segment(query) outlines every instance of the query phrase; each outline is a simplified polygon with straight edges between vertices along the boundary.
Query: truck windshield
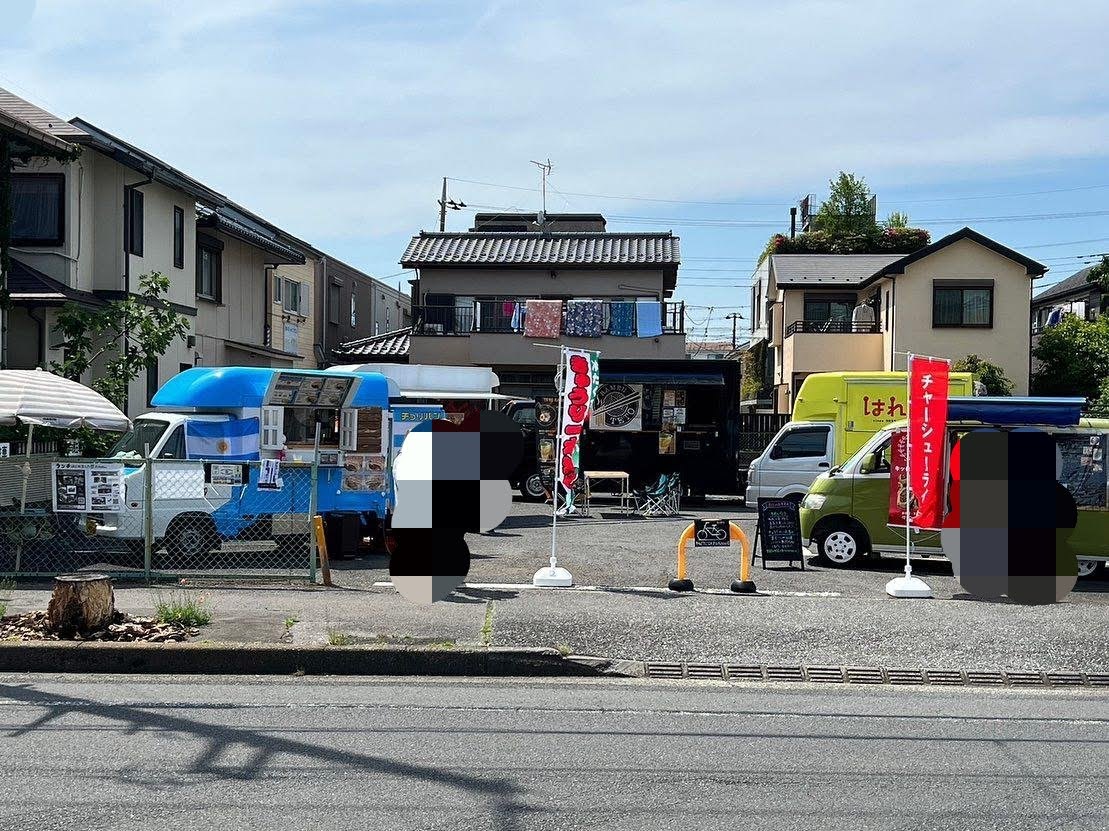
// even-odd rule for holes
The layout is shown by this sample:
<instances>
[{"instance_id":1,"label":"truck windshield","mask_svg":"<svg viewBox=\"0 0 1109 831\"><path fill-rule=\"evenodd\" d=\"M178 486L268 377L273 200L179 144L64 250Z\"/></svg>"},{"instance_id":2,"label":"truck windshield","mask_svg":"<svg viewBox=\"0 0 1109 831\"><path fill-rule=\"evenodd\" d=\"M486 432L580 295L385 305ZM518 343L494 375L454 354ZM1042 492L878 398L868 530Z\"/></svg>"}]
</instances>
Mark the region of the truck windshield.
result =
<instances>
[{"instance_id":1,"label":"truck windshield","mask_svg":"<svg viewBox=\"0 0 1109 831\"><path fill-rule=\"evenodd\" d=\"M152 451L169 426L167 422L159 420L138 419L133 422L133 428L123 435L107 455L112 458L133 459L143 459L145 447L149 446Z\"/></svg>"}]
</instances>

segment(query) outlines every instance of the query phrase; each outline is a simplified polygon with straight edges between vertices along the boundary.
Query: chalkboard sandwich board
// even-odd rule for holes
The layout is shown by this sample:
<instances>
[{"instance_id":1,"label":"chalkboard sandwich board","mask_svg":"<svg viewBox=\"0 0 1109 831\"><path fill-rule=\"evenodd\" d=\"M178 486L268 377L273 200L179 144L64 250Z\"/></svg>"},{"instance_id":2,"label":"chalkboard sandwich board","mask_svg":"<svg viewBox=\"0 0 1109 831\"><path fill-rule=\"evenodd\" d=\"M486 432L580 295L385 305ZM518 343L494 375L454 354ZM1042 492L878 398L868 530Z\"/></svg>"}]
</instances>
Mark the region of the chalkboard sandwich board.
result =
<instances>
[{"instance_id":1,"label":"chalkboard sandwich board","mask_svg":"<svg viewBox=\"0 0 1109 831\"><path fill-rule=\"evenodd\" d=\"M758 522L756 538L756 550L760 537L762 544L761 554L764 569L767 561L792 562L796 560L800 562L801 570L806 569L802 543L798 502L790 499L761 499L758 503Z\"/></svg>"}]
</instances>

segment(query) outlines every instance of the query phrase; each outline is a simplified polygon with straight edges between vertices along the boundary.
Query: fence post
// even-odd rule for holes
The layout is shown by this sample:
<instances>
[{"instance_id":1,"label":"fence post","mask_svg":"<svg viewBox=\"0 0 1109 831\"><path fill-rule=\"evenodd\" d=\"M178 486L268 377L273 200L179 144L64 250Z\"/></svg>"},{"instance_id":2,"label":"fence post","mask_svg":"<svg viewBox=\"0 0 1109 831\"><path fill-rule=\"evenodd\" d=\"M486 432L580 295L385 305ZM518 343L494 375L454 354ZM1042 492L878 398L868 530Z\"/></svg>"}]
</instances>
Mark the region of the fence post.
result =
<instances>
[{"instance_id":1,"label":"fence post","mask_svg":"<svg viewBox=\"0 0 1109 831\"><path fill-rule=\"evenodd\" d=\"M154 545L153 518L153 482L154 470L153 461L150 456L150 447L146 444L145 449L144 476L143 546L144 556L144 575L147 582L152 580L152 553Z\"/></svg>"},{"instance_id":2,"label":"fence post","mask_svg":"<svg viewBox=\"0 0 1109 831\"><path fill-rule=\"evenodd\" d=\"M309 573L310 583L315 584L317 573L317 558L318 554L315 529L313 525L318 506L317 494L319 459L320 432L321 428L317 421L314 442L314 450L312 459L310 481L309 506L307 520L309 530L310 544Z\"/></svg>"}]
</instances>

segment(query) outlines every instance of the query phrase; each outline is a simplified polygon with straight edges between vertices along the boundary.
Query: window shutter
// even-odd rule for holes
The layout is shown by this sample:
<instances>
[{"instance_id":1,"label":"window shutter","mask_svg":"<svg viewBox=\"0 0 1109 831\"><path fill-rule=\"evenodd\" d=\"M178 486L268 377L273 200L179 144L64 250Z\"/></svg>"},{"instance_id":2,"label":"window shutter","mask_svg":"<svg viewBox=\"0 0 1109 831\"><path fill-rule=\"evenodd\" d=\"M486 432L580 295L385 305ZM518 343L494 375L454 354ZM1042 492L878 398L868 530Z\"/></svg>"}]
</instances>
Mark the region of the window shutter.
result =
<instances>
[{"instance_id":1,"label":"window shutter","mask_svg":"<svg viewBox=\"0 0 1109 831\"><path fill-rule=\"evenodd\" d=\"M351 408L343 408L341 412L340 437L340 449L346 451L353 451L357 450L358 427L358 410Z\"/></svg>"},{"instance_id":2,"label":"window shutter","mask_svg":"<svg viewBox=\"0 0 1109 831\"><path fill-rule=\"evenodd\" d=\"M277 450L282 448L284 444L283 437L283 424L284 408L276 406L263 406L261 410L261 428L260 447L265 450Z\"/></svg>"},{"instance_id":3,"label":"window shutter","mask_svg":"<svg viewBox=\"0 0 1109 831\"><path fill-rule=\"evenodd\" d=\"M298 291L298 303L299 305L298 312L301 316L306 317L308 316L308 294L306 284L300 283Z\"/></svg>"}]
</instances>

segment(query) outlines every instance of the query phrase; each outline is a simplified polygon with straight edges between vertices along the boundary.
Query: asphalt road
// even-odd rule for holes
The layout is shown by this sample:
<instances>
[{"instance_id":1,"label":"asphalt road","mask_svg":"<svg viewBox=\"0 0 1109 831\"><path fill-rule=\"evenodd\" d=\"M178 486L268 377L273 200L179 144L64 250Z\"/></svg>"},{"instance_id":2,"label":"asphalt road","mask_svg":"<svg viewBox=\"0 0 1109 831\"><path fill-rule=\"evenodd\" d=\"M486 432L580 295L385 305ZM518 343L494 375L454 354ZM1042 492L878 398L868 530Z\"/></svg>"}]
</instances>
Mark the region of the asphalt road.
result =
<instances>
[{"instance_id":1,"label":"asphalt road","mask_svg":"<svg viewBox=\"0 0 1109 831\"><path fill-rule=\"evenodd\" d=\"M527 681L32 677L0 676L0 766L0 828L54 829L264 828L269 829L562 829L637 828L1096 829L1109 827L1109 721L1104 693L1074 690L1049 691L857 688L594 681L542 683Z\"/></svg>"}]
</instances>

